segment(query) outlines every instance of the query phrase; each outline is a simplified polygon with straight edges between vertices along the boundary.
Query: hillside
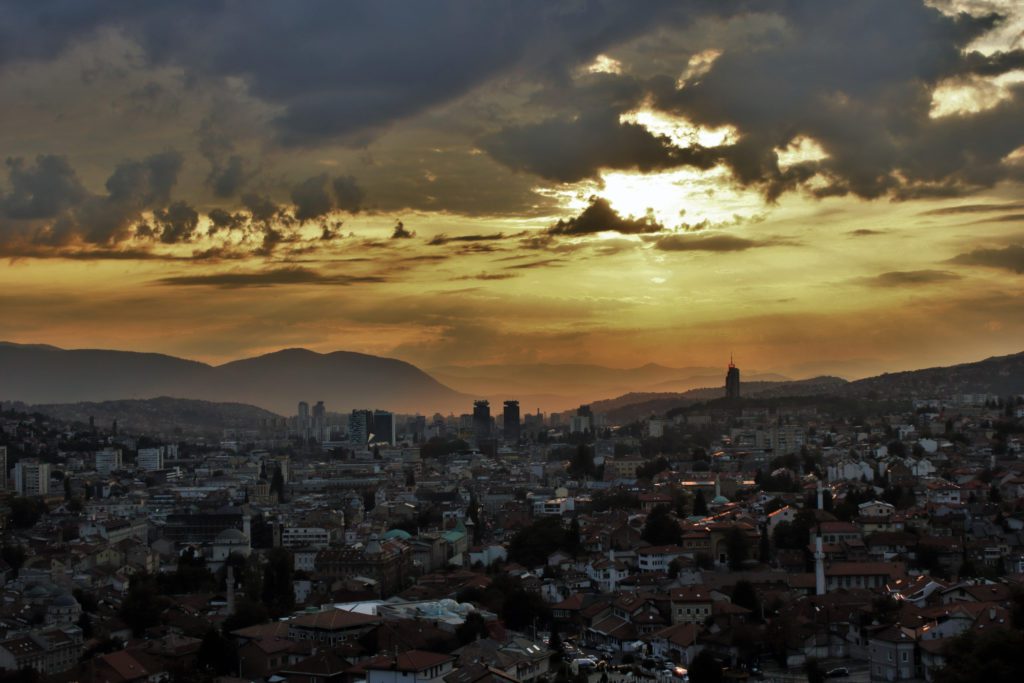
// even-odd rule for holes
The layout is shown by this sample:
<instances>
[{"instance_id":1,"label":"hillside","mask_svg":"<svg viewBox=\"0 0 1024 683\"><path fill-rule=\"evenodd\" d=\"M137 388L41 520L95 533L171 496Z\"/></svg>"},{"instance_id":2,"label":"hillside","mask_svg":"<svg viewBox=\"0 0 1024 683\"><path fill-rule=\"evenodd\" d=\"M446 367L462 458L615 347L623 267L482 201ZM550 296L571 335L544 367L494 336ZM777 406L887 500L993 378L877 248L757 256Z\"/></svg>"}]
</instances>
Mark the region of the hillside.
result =
<instances>
[{"instance_id":1,"label":"hillside","mask_svg":"<svg viewBox=\"0 0 1024 683\"><path fill-rule=\"evenodd\" d=\"M677 393L700 387L712 386L724 378L725 369L699 366L677 368L651 363L631 368L616 368L593 364L567 363L518 363L465 366L449 365L430 368L428 372L442 382L463 392L490 399L495 405L508 398L517 398L525 410L562 411L591 401L594 396L618 396L631 393ZM786 380L780 375L751 371L745 374L749 380Z\"/></svg>"},{"instance_id":2,"label":"hillside","mask_svg":"<svg viewBox=\"0 0 1024 683\"><path fill-rule=\"evenodd\" d=\"M1012 355L990 358L977 362L894 373L888 373L851 382L835 377L821 377L805 380L781 382L742 382L742 393L747 398L771 398L825 395L847 398L896 399L950 397L960 394L988 394L1000 396L1024 394L1024 352ZM606 414L610 422L620 424L651 415L660 415L674 408L698 402L721 398L724 387L717 386L676 393L632 393L591 404L593 411Z\"/></svg>"},{"instance_id":3,"label":"hillside","mask_svg":"<svg viewBox=\"0 0 1024 683\"><path fill-rule=\"evenodd\" d=\"M322 399L330 411L345 412L355 408L379 408L400 412L468 410L472 398L456 392L410 364L398 360L348 352L322 354L302 349L290 349L216 366L160 354L99 350L64 350L53 347L7 344L0 344L0 399L35 404L58 404L166 397L249 404L284 415L294 415L300 399L313 403Z\"/></svg>"},{"instance_id":4,"label":"hillside","mask_svg":"<svg viewBox=\"0 0 1024 683\"><path fill-rule=\"evenodd\" d=\"M864 397L875 394L893 397L924 398L962 394L991 394L1000 396L1013 395L1024 393L1024 352L1006 356L992 357L981 361L945 367L936 367L918 370L884 374L851 382L843 391L848 395Z\"/></svg>"},{"instance_id":5,"label":"hillside","mask_svg":"<svg viewBox=\"0 0 1024 683\"><path fill-rule=\"evenodd\" d=\"M237 403L219 403L197 400L161 397L153 399L92 402L80 402L65 404L38 404L24 407L28 411L41 413L66 422L87 424L91 416L97 426L107 430L115 419L120 429L151 434L209 434L219 438L224 430L232 428L252 429L258 426L261 420L278 418L278 415L255 406Z\"/></svg>"},{"instance_id":6,"label":"hillside","mask_svg":"<svg viewBox=\"0 0 1024 683\"><path fill-rule=\"evenodd\" d=\"M699 402L722 398L724 387L707 387L679 393L632 393L609 400L593 402L590 406L594 412L606 414L610 423L622 424L653 415L661 415L675 408ZM742 392L745 397L756 398L771 398L785 396L809 396L834 394L841 391L848 383L840 378L824 376L803 380L776 382L743 382Z\"/></svg>"}]
</instances>

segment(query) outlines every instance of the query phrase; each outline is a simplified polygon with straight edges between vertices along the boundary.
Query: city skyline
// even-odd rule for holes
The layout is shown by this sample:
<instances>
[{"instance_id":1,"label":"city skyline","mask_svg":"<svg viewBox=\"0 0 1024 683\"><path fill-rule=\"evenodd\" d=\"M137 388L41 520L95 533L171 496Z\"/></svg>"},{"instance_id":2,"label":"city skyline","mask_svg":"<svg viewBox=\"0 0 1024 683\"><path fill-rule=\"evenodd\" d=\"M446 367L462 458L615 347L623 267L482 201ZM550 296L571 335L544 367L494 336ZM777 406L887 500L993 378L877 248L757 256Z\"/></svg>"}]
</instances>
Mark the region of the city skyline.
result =
<instances>
[{"instance_id":1,"label":"city skyline","mask_svg":"<svg viewBox=\"0 0 1024 683\"><path fill-rule=\"evenodd\" d=\"M403 359L425 369L455 364L589 363L624 369L652 362L672 367L718 367L731 348L748 368L796 377L831 374L853 379L885 372L959 363L1018 352L1022 332L1024 109L1021 31L1024 15L1016 4L944 1L722 6L654 2L641 13L626 4L487 8L453 2L397 13L391 5L242 11L237 4L194 8L96 8L50 23L46 6L8 8L10 47L0 64L0 95L8 105L0 141L8 161L0 182L1 340L157 352L217 363L289 347L355 351Z\"/></svg>"}]
</instances>

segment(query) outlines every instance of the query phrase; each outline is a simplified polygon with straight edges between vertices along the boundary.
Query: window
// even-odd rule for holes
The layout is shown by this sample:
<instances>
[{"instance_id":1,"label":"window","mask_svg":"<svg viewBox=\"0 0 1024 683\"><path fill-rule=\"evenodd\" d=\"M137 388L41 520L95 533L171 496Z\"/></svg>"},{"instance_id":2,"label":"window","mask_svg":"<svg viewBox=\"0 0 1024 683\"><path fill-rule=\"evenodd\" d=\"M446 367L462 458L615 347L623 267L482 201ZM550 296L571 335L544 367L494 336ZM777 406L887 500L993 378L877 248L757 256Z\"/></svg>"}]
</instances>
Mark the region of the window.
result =
<instances>
[{"instance_id":1,"label":"window","mask_svg":"<svg viewBox=\"0 0 1024 683\"><path fill-rule=\"evenodd\" d=\"M904 650L901 654L901 659L904 663L908 661L908 652Z\"/></svg>"}]
</instances>

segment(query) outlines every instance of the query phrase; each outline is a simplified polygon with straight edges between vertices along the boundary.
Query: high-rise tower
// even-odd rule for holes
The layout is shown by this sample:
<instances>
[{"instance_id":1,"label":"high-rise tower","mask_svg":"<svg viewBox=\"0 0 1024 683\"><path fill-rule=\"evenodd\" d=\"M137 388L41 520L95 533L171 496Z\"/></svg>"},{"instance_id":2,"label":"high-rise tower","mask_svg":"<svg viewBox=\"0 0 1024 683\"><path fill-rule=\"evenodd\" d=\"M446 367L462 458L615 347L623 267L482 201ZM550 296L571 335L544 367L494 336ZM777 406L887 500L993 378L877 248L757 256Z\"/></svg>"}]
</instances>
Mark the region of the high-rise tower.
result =
<instances>
[{"instance_id":1,"label":"high-rise tower","mask_svg":"<svg viewBox=\"0 0 1024 683\"><path fill-rule=\"evenodd\" d=\"M515 400L505 400L503 406L503 429L504 437L506 442L515 443L519 441L520 435L520 411L519 402Z\"/></svg>"},{"instance_id":2,"label":"high-rise tower","mask_svg":"<svg viewBox=\"0 0 1024 683\"><path fill-rule=\"evenodd\" d=\"M730 361L726 377L725 388L725 398L736 399L740 398L740 372L733 362L732 355L730 355Z\"/></svg>"},{"instance_id":3,"label":"high-rise tower","mask_svg":"<svg viewBox=\"0 0 1024 683\"><path fill-rule=\"evenodd\" d=\"M472 423L473 435L478 446L491 437L491 419L489 402L486 400L478 400L474 402L472 418Z\"/></svg>"}]
</instances>

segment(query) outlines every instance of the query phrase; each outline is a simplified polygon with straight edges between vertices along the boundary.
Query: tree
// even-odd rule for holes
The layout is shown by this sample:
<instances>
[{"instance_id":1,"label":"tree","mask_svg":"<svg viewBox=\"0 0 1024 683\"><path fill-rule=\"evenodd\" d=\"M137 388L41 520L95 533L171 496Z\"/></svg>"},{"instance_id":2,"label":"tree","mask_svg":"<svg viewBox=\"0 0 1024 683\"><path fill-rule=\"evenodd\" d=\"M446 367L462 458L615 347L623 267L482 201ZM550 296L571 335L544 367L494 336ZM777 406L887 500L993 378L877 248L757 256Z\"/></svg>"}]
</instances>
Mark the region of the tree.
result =
<instances>
[{"instance_id":1,"label":"tree","mask_svg":"<svg viewBox=\"0 0 1024 683\"><path fill-rule=\"evenodd\" d=\"M660 505L654 507L648 515L640 537L653 545L678 545L682 539L682 532L678 522L671 516L668 506Z\"/></svg>"},{"instance_id":2,"label":"tree","mask_svg":"<svg viewBox=\"0 0 1024 683\"><path fill-rule=\"evenodd\" d=\"M479 638L487 638L489 634L484 618L478 612L474 611L467 614L465 621L455 629L455 634L461 645L465 645L475 641Z\"/></svg>"},{"instance_id":3,"label":"tree","mask_svg":"<svg viewBox=\"0 0 1024 683\"><path fill-rule=\"evenodd\" d=\"M593 477L596 468L593 461L593 455L589 447L586 444L582 443L578 445L576 452L571 460L567 471L570 476L576 478Z\"/></svg>"},{"instance_id":4,"label":"tree","mask_svg":"<svg viewBox=\"0 0 1024 683\"><path fill-rule=\"evenodd\" d=\"M805 663L805 675L806 673L808 683L825 683L826 678L825 673L816 659L810 658Z\"/></svg>"},{"instance_id":5,"label":"tree","mask_svg":"<svg viewBox=\"0 0 1024 683\"><path fill-rule=\"evenodd\" d=\"M752 583L746 580L742 580L737 582L732 591L731 599L733 604L744 608L750 610L754 619L760 619L761 605L757 593Z\"/></svg>"},{"instance_id":6,"label":"tree","mask_svg":"<svg viewBox=\"0 0 1024 683\"><path fill-rule=\"evenodd\" d=\"M651 479L656 475L663 471L669 469L669 464L666 458L660 456L659 458L649 461L637 468L637 478L642 479Z\"/></svg>"},{"instance_id":7,"label":"tree","mask_svg":"<svg viewBox=\"0 0 1024 683\"><path fill-rule=\"evenodd\" d=\"M741 569L749 556L750 550L750 543L745 531L738 527L733 527L727 532L725 540L729 567L731 571L737 571Z\"/></svg>"},{"instance_id":8,"label":"tree","mask_svg":"<svg viewBox=\"0 0 1024 683\"><path fill-rule=\"evenodd\" d=\"M258 624L265 623L269 618L266 607L259 602L242 597L236 600L235 612L227 617L222 624L222 630L225 635L237 630Z\"/></svg>"},{"instance_id":9,"label":"tree","mask_svg":"<svg viewBox=\"0 0 1024 683\"><path fill-rule=\"evenodd\" d=\"M134 636L141 636L146 629L159 624L161 612L169 605L169 600L160 594L153 579L147 575L142 574L133 576L127 596L123 600L118 616L132 629Z\"/></svg>"},{"instance_id":10,"label":"tree","mask_svg":"<svg viewBox=\"0 0 1024 683\"><path fill-rule=\"evenodd\" d=\"M26 560L26 552L22 546L14 544L4 544L0 552L0 556L12 569L16 578L19 571Z\"/></svg>"},{"instance_id":11,"label":"tree","mask_svg":"<svg viewBox=\"0 0 1024 683\"><path fill-rule=\"evenodd\" d=\"M552 623L548 645L552 651L551 658L551 663L555 664L564 658L564 647L558 628L558 622L556 621Z\"/></svg>"},{"instance_id":12,"label":"tree","mask_svg":"<svg viewBox=\"0 0 1024 683\"><path fill-rule=\"evenodd\" d=\"M578 519L574 516L571 521L569 528L565 535L562 548L575 557L582 549L581 531Z\"/></svg>"},{"instance_id":13,"label":"tree","mask_svg":"<svg viewBox=\"0 0 1024 683\"><path fill-rule=\"evenodd\" d=\"M693 505L693 514L699 516L703 516L708 514L708 507L703 490L698 490L695 497Z\"/></svg>"},{"instance_id":14,"label":"tree","mask_svg":"<svg viewBox=\"0 0 1024 683\"><path fill-rule=\"evenodd\" d=\"M1024 632L1008 629L995 629L982 633L970 630L951 640L944 651L945 666L935 673L934 683L972 683L976 681L985 681L985 683L1015 683L1020 680L1020 672L1024 667Z\"/></svg>"},{"instance_id":15,"label":"tree","mask_svg":"<svg viewBox=\"0 0 1024 683\"><path fill-rule=\"evenodd\" d=\"M281 467L278 464L275 468L269 489L271 494L276 494L279 502L285 502L285 484Z\"/></svg>"},{"instance_id":16,"label":"tree","mask_svg":"<svg viewBox=\"0 0 1024 683\"><path fill-rule=\"evenodd\" d=\"M566 533L562 527L560 519L556 517L543 517L517 533L509 543L508 555L511 560L529 567L535 567L546 563L548 556L555 551L564 546Z\"/></svg>"},{"instance_id":17,"label":"tree","mask_svg":"<svg viewBox=\"0 0 1024 683\"><path fill-rule=\"evenodd\" d=\"M224 675L236 670L237 666L237 658L233 643L214 628L210 628L203 637L197 656L196 664L201 671L216 675Z\"/></svg>"},{"instance_id":18,"label":"tree","mask_svg":"<svg viewBox=\"0 0 1024 683\"><path fill-rule=\"evenodd\" d=\"M688 671L689 677L691 683L721 683L723 680L723 674L722 667L710 651L705 648L694 658Z\"/></svg>"},{"instance_id":19,"label":"tree","mask_svg":"<svg viewBox=\"0 0 1024 683\"><path fill-rule=\"evenodd\" d=\"M15 528L22 529L27 529L32 527L38 522L42 515L48 511L46 505L41 501L25 497L15 497L9 503L10 511L10 522Z\"/></svg>"},{"instance_id":20,"label":"tree","mask_svg":"<svg viewBox=\"0 0 1024 683\"><path fill-rule=\"evenodd\" d=\"M283 548L274 548L269 551L263 573L262 599L272 616L282 616L292 611L295 603L294 588L292 582L294 561L290 552Z\"/></svg>"}]
</instances>

